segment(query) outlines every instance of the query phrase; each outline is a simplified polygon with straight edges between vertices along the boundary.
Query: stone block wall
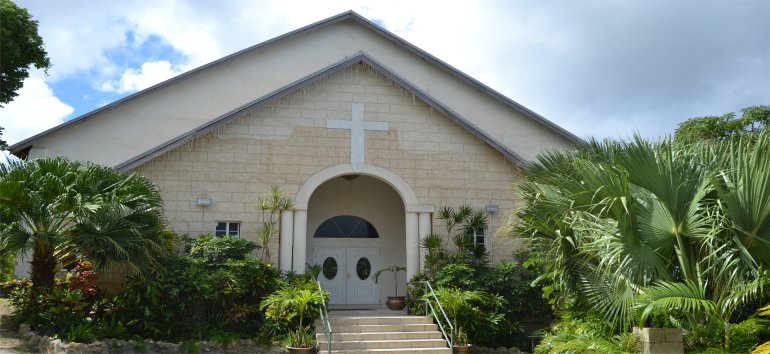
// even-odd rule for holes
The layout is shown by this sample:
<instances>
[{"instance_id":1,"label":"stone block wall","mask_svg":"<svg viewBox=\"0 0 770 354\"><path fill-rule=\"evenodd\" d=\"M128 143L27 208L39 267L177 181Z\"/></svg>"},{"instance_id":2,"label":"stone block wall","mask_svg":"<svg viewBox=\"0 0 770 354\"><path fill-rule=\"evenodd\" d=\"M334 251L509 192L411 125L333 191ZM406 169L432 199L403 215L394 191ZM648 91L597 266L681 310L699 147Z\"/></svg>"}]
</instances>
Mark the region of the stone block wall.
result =
<instances>
[{"instance_id":1,"label":"stone block wall","mask_svg":"<svg viewBox=\"0 0 770 354\"><path fill-rule=\"evenodd\" d=\"M365 162L393 171L406 180L417 194L421 203L436 207L468 205L482 209L488 204L497 204L500 211L489 216L490 253L494 261L510 258L517 241L498 231L516 204L513 192L514 185L520 178L517 167L502 154L461 126L367 66L360 64L328 78L268 106L246 112L208 135L200 137L137 168L138 172L148 177L160 186L165 202L166 213L174 232L191 234L212 233L217 221L241 221L241 237L255 240L260 215L256 205L257 201L273 184L281 187L292 197L310 176L331 166L350 163L350 129L327 129L327 120L351 120L351 102L364 103L365 120L387 122L389 131L366 131ZM277 263L279 237L275 237L270 248L273 263ZM201 197L211 198L214 204L209 207L200 207L194 202ZM434 230L439 233L445 226L434 217Z\"/></svg>"},{"instance_id":2,"label":"stone block wall","mask_svg":"<svg viewBox=\"0 0 770 354\"><path fill-rule=\"evenodd\" d=\"M684 352L683 345L683 334L682 329L676 328L650 328L648 327L642 328L634 327L633 332L639 336L638 348L641 353L648 354L676 354Z\"/></svg>"}]
</instances>

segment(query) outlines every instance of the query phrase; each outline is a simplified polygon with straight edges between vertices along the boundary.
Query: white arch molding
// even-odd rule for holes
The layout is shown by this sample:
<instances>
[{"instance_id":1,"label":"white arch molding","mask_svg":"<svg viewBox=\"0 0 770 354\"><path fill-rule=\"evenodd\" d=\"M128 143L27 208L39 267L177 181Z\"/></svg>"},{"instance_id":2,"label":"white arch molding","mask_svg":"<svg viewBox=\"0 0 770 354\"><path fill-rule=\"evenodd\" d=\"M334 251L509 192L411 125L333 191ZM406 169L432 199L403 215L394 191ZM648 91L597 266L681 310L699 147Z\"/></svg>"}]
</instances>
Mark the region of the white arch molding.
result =
<instances>
[{"instance_id":1,"label":"white arch molding","mask_svg":"<svg viewBox=\"0 0 770 354\"><path fill-rule=\"evenodd\" d=\"M323 183L335 177L352 174L356 174L370 176L378 179L390 185L401 197L405 207L406 212L433 212L433 206L423 205L419 204L417 196L411 186L399 175L387 169L373 165L365 164L360 172L356 172L352 164L341 164L327 168L316 173L307 179L296 195L295 200L295 209L300 210L307 210L309 200L314 191Z\"/></svg>"},{"instance_id":2,"label":"white arch molding","mask_svg":"<svg viewBox=\"0 0 770 354\"><path fill-rule=\"evenodd\" d=\"M374 165L365 164L361 170L357 172L352 164L340 164L324 169L310 176L300 188L295 197L295 210L285 212L282 216L279 265L281 270L300 272L304 271L307 257L306 251L307 233L307 210L310 198L315 190L322 184L330 179L344 175L354 174L370 176L379 179L392 187L403 200L405 211L405 225L407 276L409 278L418 273L420 265L419 242L420 235L430 233L430 225L426 221L418 222L418 220L430 220L430 214L435 210L432 205L420 204L417 195L407 181L393 171Z\"/></svg>"}]
</instances>

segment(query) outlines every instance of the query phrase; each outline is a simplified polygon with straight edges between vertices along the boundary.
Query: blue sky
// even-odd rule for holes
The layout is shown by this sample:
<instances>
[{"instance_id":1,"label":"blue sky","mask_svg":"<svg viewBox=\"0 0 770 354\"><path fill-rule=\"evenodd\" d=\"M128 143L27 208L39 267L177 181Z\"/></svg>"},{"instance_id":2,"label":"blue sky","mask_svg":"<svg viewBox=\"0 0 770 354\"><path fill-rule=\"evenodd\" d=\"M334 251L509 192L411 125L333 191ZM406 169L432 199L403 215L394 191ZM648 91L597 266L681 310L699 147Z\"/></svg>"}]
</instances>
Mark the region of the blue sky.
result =
<instances>
[{"instance_id":1,"label":"blue sky","mask_svg":"<svg viewBox=\"0 0 770 354\"><path fill-rule=\"evenodd\" d=\"M109 89L94 87L94 83L98 81L99 71L96 67L85 71L76 76L68 76L59 80L51 80L50 86L55 96L74 108L74 112L67 116L65 120L71 119L135 92L133 89L123 90L116 87ZM181 65L187 61L185 55L163 41L163 39L155 35L150 36L138 41L133 30L125 33L126 45L105 50L104 55L110 62L114 63L117 70L123 72L136 68L141 68L144 63L149 62L168 61L172 67Z\"/></svg>"},{"instance_id":2,"label":"blue sky","mask_svg":"<svg viewBox=\"0 0 770 354\"><path fill-rule=\"evenodd\" d=\"M117 2L18 0L39 22L42 35L53 64L48 76L35 70L16 100L0 110L0 126L5 126L4 137L11 144L210 61L344 11L352 9L525 106L582 137L627 137L635 133L652 138L673 132L678 123L690 117L733 112L751 105L770 104L770 42L766 37L770 30L770 1L671 0L663 1L564 0L560 1L392 1L196 0L130 0Z\"/></svg>"}]
</instances>

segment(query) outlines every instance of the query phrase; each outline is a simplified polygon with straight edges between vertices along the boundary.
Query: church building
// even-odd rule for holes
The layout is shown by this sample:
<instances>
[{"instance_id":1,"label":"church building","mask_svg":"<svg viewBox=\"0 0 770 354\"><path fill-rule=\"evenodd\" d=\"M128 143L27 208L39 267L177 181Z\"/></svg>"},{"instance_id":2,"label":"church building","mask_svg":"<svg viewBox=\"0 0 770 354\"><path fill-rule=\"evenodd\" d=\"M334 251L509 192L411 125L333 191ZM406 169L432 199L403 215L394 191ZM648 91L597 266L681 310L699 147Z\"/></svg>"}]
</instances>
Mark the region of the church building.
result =
<instances>
[{"instance_id":1,"label":"church building","mask_svg":"<svg viewBox=\"0 0 770 354\"><path fill-rule=\"evenodd\" d=\"M12 154L27 159L61 156L113 166L120 171L141 173L160 187L170 228L178 234L222 234L256 240L260 214L256 202L275 184L294 200L294 209L280 214L280 235L270 245L271 261L282 270L303 272L308 264L335 264L335 272L322 277L333 304L382 304L393 288L393 277L385 277L376 285L370 274L391 264L408 268L397 279L402 290L407 279L420 271L423 252L418 244L421 237L444 228L436 213L442 207L467 205L488 211L487 231L476 240L486 246L493 262L510 258L517 241L499 230L514 207L521 206L513 193L520 176L519 164L547 149L571 148L582 141L578 137L354 12L345 12L238 52L158 84L76 118L11 146Z\"/></svg>"}]
</instances>

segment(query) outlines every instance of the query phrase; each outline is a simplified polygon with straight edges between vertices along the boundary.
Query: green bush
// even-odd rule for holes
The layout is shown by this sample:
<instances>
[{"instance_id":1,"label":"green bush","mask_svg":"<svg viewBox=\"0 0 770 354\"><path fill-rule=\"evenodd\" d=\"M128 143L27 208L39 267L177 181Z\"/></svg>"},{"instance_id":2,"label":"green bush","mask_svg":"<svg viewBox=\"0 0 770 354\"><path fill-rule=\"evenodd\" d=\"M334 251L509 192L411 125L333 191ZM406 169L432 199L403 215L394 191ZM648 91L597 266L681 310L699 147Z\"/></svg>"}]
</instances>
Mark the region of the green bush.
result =
<instances>
[{"instance_id":1,"label":"green bush","mask_svg":"<svg viewBox=\"0 0 770 354\"><path fill-rule=\"evenodd\" d=\"M731 344L730 349L732 352L739 353L743 353L751 351L752 349L770 339L770 320L755 318L751 318L739 323L730 325Z\"/></svg>"},{"instance_id":2,"label":"green bush","mask_svg":"<svg viewBox=\"0 0 770 354\"><path fill-rule=\"evenodd\" d=\"M575 314L576 319L570 314L563 314L562 319L553 325L551 331L547 332L539 344L534 349L533 354L568 353L603 354L608 353L625 353L636 352L635 341L635 336L631 334L625 334L614 336L609 335L611 330L604 321L581 314Z\"/></svg>"},{"instance_id":3,"label":"green bush","mask_svg":"<svg viewBox=\"0 0 770 354\"><path fill-rule=\"evenodd\" d=\"M65 280L57 279L53 288L49 289L34 289L30 280L16 280L4 283L3 287L10 293L10 303L14 306L13 320L17 323L29 323L34 329L48 333L61 333L64 338L70 336L89 337L91 332L87 329L99 324L106 302L99 297L96 288L96 276L89 262L79 262Z\"/></svg>"},{"instance_id":4,"label":"green bush","mask_svg":"<svg viewBox=\"0 0 770 354\"><path fill-rule=\"evenodd\" d=\"M461 263L456 263L452 264L449 264L438 270L432 282L432 285L438 287L455 287L468 290L477 289L482 285L479 282L479 275L476 269L473 268L469 265Z\"/></svg>"},{"instance_id":5,"label":"green bush","mask_svg":"<svg viewBox=\"0 0 770 354\"><path fill-rule=\"evenodd\" d=\"M129 328L129 332L148 338L183 339L206 339L214 335L221 337L223 331L237 334L243 337L252 337L260 331L265 318L258 306L262 299L276 289L279 278L279 271L248 254L257 247L253 243L239 238L203 236L191 242L190 256L167 258L152 277L129 277L115 302L121 307L116 316Z\"/></svg>"},{"instance_id":6,"label":"green bush","mask_svg":"<svg viewBox=\"0 0 770 354\"><path fill-rule=\"evenodd\" d=\"M202 235L189 241L189 254L191 259L202 263L207 266L212 267L223 265L228 260L245 260L258 246L254 243L244 239L232 237L218 237L210 235Z\"/></svg>"},{"instance_id":7,"label":"green bush","mask_svg":"<svg viewBox=\"0 0 770 354\"><path fill-rule=\"evenodd\" d=\"M257 247L249 241L236 238L217 238L205 236L190 242L190 255L165 257L151 272L127 277L122 290L113 298L104 298L96 289L96 274L87 262L80 262L65 280L58 280L52 289L33 288L30 280L5 282L3 288L11 294L10 299L15 308L14 319L20 323L29 323L35 330L70 341L87 341L104 338L130 339L135 337L169 340L194 340L219 339L227 343L233 338L253 338L264 329L265 317L259 307L261 300L276 290L280 280L279 271L249 254Z\"/></svg>"},{"instance_id":8,"label":"green bush","mask_svg":"<svg viewBox=\"0 0 770 354\"><path fill-rule=\"evenodd\" d=\"M407 305L411 314L425 314L425 305L422 298L426 291L424 281L429 280L436 291L451 288L480 291L484 295L477 305L479 312L473 316L463 316L461 321L467 321L463 325L470 342L476 345L495 347L502 346L509 347L516 346L522 348L529 346L528 337L518 321L526 319L528 323L543 326L547 325L551 317L550 307L538 288L533 288L531 284L536 277L535 273L514 262L501 262L493 267L464 263L449 263L436 270L432 278L428 272L419 273L411 279L407 287Z\"/></svg>"},{"instance_id":9,"label":"green bush","mask_svg":"<svg viewBox=\"0 0 770 354\"><path fill-rule=\"evenodd\" d=\"M14 260L14 256L11 254L7 254L5 255L0 255L0 282L5 282L10 281L14 279L14 266L15 268ZM4 292L0 291L0 296L2 296Z\"/></svg>"},{"instance_id":10,"label":"green bush","mask_svg":"<svg viewBox=\"0 0 770 354\"><path fill-rule=\"evenodd\" d=\"M323 303L328 297L328 293L320 289L315 281L307 274L300 276L292 274L283 281L278 289L263 300L260 306L265 312L268 322L269 332L264 333L271 337L283 338L286 343L293 347L312 347L315 342L313 326L313 321L317 318Z\"/></svg>"}]
</instances>

